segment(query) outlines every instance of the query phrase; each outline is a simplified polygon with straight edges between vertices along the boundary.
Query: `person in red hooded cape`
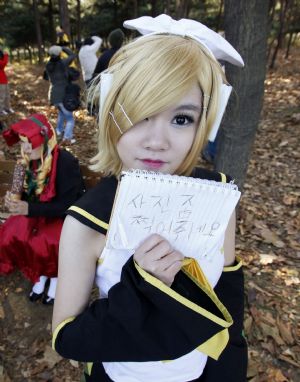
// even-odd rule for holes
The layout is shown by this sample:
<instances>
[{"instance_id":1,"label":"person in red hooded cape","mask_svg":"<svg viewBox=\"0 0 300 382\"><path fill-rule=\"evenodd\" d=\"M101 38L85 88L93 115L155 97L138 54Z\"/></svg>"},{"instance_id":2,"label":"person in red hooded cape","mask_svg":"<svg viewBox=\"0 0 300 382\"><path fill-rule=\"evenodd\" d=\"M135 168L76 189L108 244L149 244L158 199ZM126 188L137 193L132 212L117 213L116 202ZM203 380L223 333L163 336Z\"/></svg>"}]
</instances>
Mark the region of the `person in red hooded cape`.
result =
<instances>
[{"instance_id":1,"label":"person in red hooded cape","mask_svg":"<svg viewBox=\"0 0 300 382\"><path fill-rule=\"evenodd\" d=\"M19 161L25 170L21 198L16 200L12 192L7 192L5 199L5 205L11 215L0 228L0 275L11 273L14 269L19 269L34 285L29 296L31 302L42 298L44 304L53 304L55 295L58 260L58 249L61 230L66 210L84 193L84 186L78 162L72 154L58 147L54 129L43 114L33 114L27 118L19 121L3 132L3 136L9 146L19 142L21 146L21 157ZM48 293L44 291L47 279L50 279Z\"/></svg>"}]
</instances>

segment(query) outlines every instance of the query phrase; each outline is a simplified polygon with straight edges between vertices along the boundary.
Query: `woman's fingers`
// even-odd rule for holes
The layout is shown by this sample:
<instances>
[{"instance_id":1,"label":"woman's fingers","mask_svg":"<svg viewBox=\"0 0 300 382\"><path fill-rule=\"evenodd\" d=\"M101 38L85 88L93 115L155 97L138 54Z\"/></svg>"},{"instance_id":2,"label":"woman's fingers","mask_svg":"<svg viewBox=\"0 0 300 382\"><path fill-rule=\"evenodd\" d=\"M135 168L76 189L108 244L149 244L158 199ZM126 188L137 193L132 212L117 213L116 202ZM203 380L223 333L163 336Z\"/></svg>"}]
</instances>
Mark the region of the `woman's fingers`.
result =
<instances>
[{"instance_id":1,"label":"woman's fingers","mask_svg":"<svg viewBox=\"0 0 300 382\"><path fill-rule=\"evenodd\" d=\"M143 253L149 252L151 250L155 247L160 243L165 240L164 238L157 234L152 234L154 235L151 235L146 239L144 241L137 249L136 252Z\"/></svg>"},{"instance_id":2,"label":"woman's fingers","mask_svg":"<svg viewBox=\"0 0 300 382\"><path fill-rule=\"evenodd\" d=\"M155 234L146 239L136 250L134 255L134 259L141 265L140 263L144 263L149 264L160 259L173 251L171 246L168 241L167 241L159 235Z\"/></svg>"},{"instance_id":3,"label":"woman's fingers","mask_svg":"<svg viewBox=\"0 0 300 382\"><path fill-rule=\"evenodd\" d=\"M23 201L16 201L12 200L9 198L8 197L6 202L5 200L5 205L9 212L16 215L20 214L23 215L27 215L28 213L28 203Z\"/></svg>"},{"instance_id":4,"label":"woman's fingers","mask_svg":"<svg viewBox=\"0 0 300 382\"><path fill-rule=\"evenodd\" d=\"M8 208L8 207L10 200L10 193L11 192L7 191L4 198L4 203L7 208Z\"/></svg>"},{"instance_id":5,"label":"woman's fingers","mask_svg":"<svg viewBox=\"0 0 300 382\"><path fill-rule=\"evenodd\" d=\"M179 252L173 249L169 242L163 238L159 235L155 234L146 239L137 249L134 255L135 260L141 268L150 273L160 280L166 284L170 286L172 283L176 274L177 274L181 267L181 262L183 259L183 255Z\"/></svg>"},{"instance_id":6,"label":"woman's fingers","mask_svg":"<svg viewBox=\"0 0 300 382\"><path fill-rule=\"evenodd\" d=\"M183 255L179 252L177 251L173 251L173 252L163 257L159 260L156 262L158 263L161 270L164 271L168 270L169 268L173 266L173 264L180 264L180 268L181 267L181 263L183 259Z\"/></svg>"},{"instance_id":7,"label":"woman's fingers","mask_svg":"<svg viewBox=\"0 0 300 382\"><path fill-rule=\"evenodd\" d=\"M162 280L166 285L171 286L177 273L180 271L182 265L182 261L180 260L181 261L177 261L171 264L169 268L164 271L163 273L164 281L162 278L161 282Z\"/></svg>"}]
</instances>

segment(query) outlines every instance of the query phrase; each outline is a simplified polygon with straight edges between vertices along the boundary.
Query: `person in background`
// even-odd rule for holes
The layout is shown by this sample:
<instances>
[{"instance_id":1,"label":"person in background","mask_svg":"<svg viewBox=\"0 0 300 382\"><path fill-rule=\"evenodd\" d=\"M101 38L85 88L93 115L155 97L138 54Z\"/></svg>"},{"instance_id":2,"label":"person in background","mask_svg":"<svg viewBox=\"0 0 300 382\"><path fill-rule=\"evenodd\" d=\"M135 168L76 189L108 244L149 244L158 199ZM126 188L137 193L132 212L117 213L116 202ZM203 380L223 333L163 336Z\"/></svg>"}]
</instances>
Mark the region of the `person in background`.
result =
<instances>
[{"instance_id":1,"label":"person in background","mask_svg":"<svg viewBox=\"0 0 300 382\"><path fill-rule=\"evenodd\" d=\"M90 85L89 95L98 105L98 154L92 159L94 171L99 171L103 177L97 186L89 191L68 210L60 241L58 284L53 314L53 348L63 357L88 363L84 381L188 382L246 382L247 347L243 334L243 275L241 259L235 258L235 212L232 216L221 240L204 255L200 253L193 259L191 269L184 266L189 254L179 252L174 241L168 241L163 237L164 231L149 236L135 248L126 249L106 246L106 237L122 171L133 169L143 172L156 171L165 174L180 175L223 183L231 182L230 176L196 167L199 155L216 121L220 119L220 96L223 87L229 86L218 60L222 58L236 66L243 66L243 60L233 47L219 35L197 21L184 19L177 21L165 15L146 17L126 21L123 26L141 32L142 36L121 48L113 57L108 68ZM100 298L89 304L94 279L99 287ZM131 223L130 219L118 222L121 235ZM180 223L186 223L189 207L185 206L185 216L180 216ZM143 191L136 189L136 196Z\"/></svg>"},{"instance_id":2,"label":"person in background","mask_svg":"<svg viewBox=\"0 0 300 382\"><path fill-rule=\"evenodd\" d=\"M203 161L204 159L207 163L214 164L217 152L217 146L218 142L219 132L218 132L214 141L210 141L209 139L201 154Z\"/></svg>"},{"instance_id":3,"label":"person in background","mask_svg":"<svg viewBox=\"0 0 300 382\"><path fill-rule=\"evenodd\" d=\"M0 115L4 116L10 113L14 113L14 110L11 108L10 103L10 97L8 80L7 76L5 72L5 68L7 65L9 61L9 56L7 52L4 52L0 47Z\"/></svg>"},{"instance_id":4,"label":"person in background","mask_svg":"<svg viewBox=\"0 0 300 382\"><path fill-rule=\"evenodd\" d=\"M70 41L68 36L67 33L66 34L61 26L57 26L56 29L56 37L57 37L56 41L56 45L62 46L68 46L70 45Z\"/></svg>"},{"instance_id":5,"label":"person in background","mask_svg":"<svg viewBox=\"0 0 300 382\"><path fill-rule=\"evenodd\" d=\"M58 259L58 249L61 230L66 211L71 204L84 193L84 186L78 162L71 153L58 147L54 130L44 114L34 114L16 123L3 132L3 136L9 146L19 142L21 150L21 158L18 164L24 169L22 179L20 179L20 191L17 198L13 191L7 193L5 197L5 204L11 215L0 228L0 275L6 275L18 268L34 285L28 298L32 301L42 299L43 304L53 304L56 287ZM45 283L50 278L48 292L45 291Z\"/></svg>"},{"instance_id":6,"label":"person in background","mask_svg":"<svg viewBox=\"0 0 300 382\"><path fill-rule=\"evenodd\" d=\"M70 47L70 43L69 36L64 31L62 27L57 25L56 30L56 37L57 35L56 45L60 46L63 48L60 54L61 59L65 59L66 58L70 55L74 53ZM71 81L75 81L79 79L80 73L76 64L76 60L73 60L69 65L70 71L69 76Z\"/></svg>"},{"instance_id":7,"label":"person in background","mask_svg":"<svg viewBox=\"0 0 300 382\"><path fill-rule=\"evenodd\" d=\"M107 68L111 59L118 50L119 50L123 43L125 36L123 32L120 28L114 30L109 34L108 39L109 49L106 50L99 58L97 64L95 68L93 77L94 77L103 71Z\"/></svg>"},{"instance_id":8,"label":"person in background","mask_svg":"<svg viewBox=\"0 0 300 382\"><path fill-rule=\"evenodd\" d=\"M50 82L50 86L48 95L50 104L56 106L58 110L58 117L56 131L58 137L63 136L62 144L72 144L76 142L73 136L73 132L75 121L73 115L73 111L67 110L63 104L66 92L66 89L70 82L68 71L69 64L76 58L76 54L71 54L62 60L61 55L63 48L57 45L55 45L50 47L48 52L50 56L50 58L46 65L45 71L46 75Z\"/></svg>"},{"instance_id":9,"label":"person in background","mask_svg":"<svg viewBox=\"0 0 300 382\"><path fill-rule=\"evenodd\" d=\"M78 55L80 63L82 70L83 78L87 87L93 76L94 70L96 66L98 60L97 53L102 43L102 39L97 36L93 36L85 39L79 51Z\"/></svg>"}]
</instances>

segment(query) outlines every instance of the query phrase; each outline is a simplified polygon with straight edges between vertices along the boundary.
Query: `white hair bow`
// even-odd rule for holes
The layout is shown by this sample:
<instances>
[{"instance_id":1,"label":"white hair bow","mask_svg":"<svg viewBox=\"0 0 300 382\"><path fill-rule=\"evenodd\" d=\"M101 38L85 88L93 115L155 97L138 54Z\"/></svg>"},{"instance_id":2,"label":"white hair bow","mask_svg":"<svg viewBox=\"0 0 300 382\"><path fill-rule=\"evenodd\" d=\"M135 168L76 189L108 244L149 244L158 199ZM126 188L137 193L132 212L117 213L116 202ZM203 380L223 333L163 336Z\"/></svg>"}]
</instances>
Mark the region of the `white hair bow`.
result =
<instances>
[{"instance_id":1,"label":"white hair bow","mask_svg":"<svg viewBox=\"0 0 300 382\"><path fill-rule=\"evenodd\" d=\"M136 30L143 35L167 33L177 35L190 37L197 41L208 49L217 60L223 60L240 67L244 66L243 60L239 53L233 48L231 44L220 35L199 22L194 20L186 19L175 20L167 15L163 14L154 18L147 16L143 16L132 20L128 20L123 23L124 27L132 30Z\"/></svg>"},{"instance_id":2,"label":"white hair bow","mask_svg":"<svg viewBox=\"0 0 300 382\"><path fill-rule=\"evenodd\" d=\"M100 96L99 115L100 119L102 116L103 109L104 105L104 103L110 90L112 86L113 79L113 75L114 74L110 73L107 69L100 74Z\"/></svg>"}]
</instances>

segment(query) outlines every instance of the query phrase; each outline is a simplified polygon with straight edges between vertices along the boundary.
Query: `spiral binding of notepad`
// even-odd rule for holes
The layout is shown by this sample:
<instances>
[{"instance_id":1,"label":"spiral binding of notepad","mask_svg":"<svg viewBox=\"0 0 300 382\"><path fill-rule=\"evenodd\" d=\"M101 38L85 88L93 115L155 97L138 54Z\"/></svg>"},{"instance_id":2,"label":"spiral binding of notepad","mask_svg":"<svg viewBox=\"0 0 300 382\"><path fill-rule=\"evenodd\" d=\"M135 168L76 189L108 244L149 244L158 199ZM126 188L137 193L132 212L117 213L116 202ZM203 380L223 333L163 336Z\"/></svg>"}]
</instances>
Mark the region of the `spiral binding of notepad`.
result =
<instances>
[{"instance_id":1,"label":"spiral binding of notepad","mask_svg":"<svg viewBox=\"0 0 300 382\"><path fill-rule=\"evenodd\" d=\"M154 181L154 182L158 181L167 183L171 183L175 185L187 185L193 186L208 185L208 186L234 190L238 191L238 186L232 181L229 183L224 183L211 180L202 179L176 175L164 174L158 172L142 170L138 169L134 169L127 171L123 171L121 174L121 179L125 176L133 177L138 178L144 178L145 180Z\"/></svg>"}]
</instances>

